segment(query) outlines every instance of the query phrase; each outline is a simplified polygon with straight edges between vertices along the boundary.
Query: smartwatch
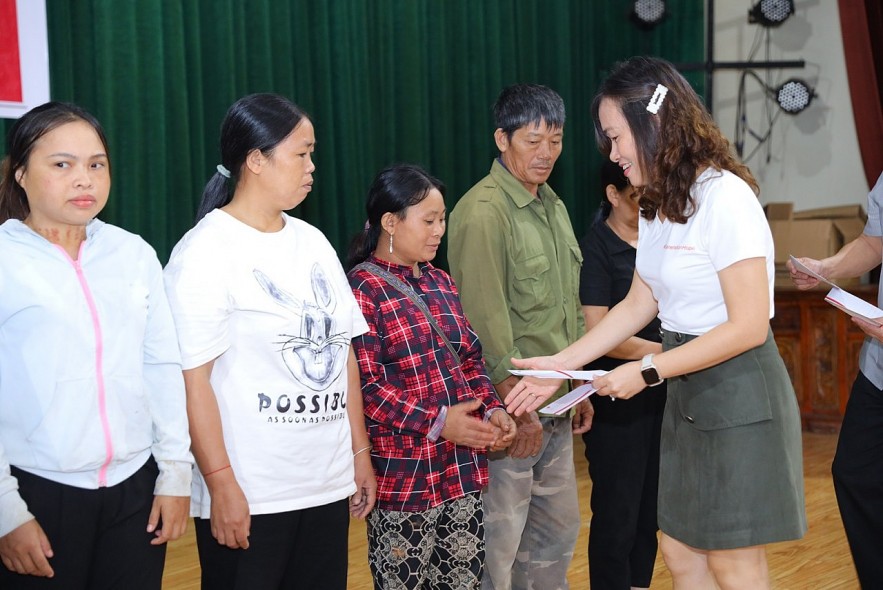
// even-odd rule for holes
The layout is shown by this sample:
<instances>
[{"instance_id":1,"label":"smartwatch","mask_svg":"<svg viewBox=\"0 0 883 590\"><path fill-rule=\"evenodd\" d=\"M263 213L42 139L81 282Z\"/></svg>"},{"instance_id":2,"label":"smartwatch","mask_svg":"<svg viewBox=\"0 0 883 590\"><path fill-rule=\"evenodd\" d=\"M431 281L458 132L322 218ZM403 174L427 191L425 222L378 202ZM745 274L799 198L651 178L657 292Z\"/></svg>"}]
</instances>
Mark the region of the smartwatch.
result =
<instances>
[{"instance_id":1,"label":"smartwatch","mask_svg":"<svg viewBox=\"0 0 883 590\"><path fill-rule=\"evenodd\" d=\"M656 386L662 383L665 380L660 377L656 367L653 363L652 359L654 355L652 354L646 354L641 361L641 374L645 382L649 386Z\"/></svg>"}]
</instances>

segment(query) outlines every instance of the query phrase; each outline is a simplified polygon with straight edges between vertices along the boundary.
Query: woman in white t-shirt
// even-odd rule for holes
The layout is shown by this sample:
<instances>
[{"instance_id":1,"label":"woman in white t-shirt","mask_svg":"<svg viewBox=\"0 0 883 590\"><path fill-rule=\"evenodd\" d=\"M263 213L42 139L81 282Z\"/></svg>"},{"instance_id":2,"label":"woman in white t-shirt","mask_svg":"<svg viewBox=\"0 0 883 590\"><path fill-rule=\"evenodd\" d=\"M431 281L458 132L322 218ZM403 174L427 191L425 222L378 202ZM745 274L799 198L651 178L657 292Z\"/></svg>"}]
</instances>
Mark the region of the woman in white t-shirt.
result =
<instances>
[{"instance_id":1,"label":"woman in white t-shirt","mask_svg":"<svg viewBox=\"0 0 883 590\"><path fill-rule=\"evenodd\" d=\"M617 65L592 102L596 134L602 152L622 167L625 175L640 192L641 214L634 281L628 295L581 339L555 356L512 361L517 367L575 369L616 347L658 315L663 327L663 352L624 364L594 381L599 394L628 399L648 386L668 381L668 396L662 426L658 512L661 551L677 587L769 588L765 548L767 543L801 538L806 529L803 489L800 421L796 398L768 324L773 314L773 241L756 194L758 187L749 170L732 156L729 145L686 80L669 63L659 59L638 57ZM523 379L506 399L510 412L535 411L556 387L535 379Z\"/></svg>"},{"instance_id":2,"label":"woman in white t-shirt","mask_svg":"<svg viewBox=\"0 0 883 590\"><path fill-rule=\"evenodd\" d=\"M240 99L229 110L221 128L221 164L205 188L195 226L177 243L165 272L166 287L177 328L182 355L193 451L199 472L194 474L192 512L195 517L203 589L346 588L348 516L365 517L373 506L376 490L363 414L359 373L349 341L368 329L333 248L319 230L283 212L299 205L311 191L315 166L310 158L316 143L312 123L296 105L276 94L254 94Z\"/></svg>"}]
</instances>

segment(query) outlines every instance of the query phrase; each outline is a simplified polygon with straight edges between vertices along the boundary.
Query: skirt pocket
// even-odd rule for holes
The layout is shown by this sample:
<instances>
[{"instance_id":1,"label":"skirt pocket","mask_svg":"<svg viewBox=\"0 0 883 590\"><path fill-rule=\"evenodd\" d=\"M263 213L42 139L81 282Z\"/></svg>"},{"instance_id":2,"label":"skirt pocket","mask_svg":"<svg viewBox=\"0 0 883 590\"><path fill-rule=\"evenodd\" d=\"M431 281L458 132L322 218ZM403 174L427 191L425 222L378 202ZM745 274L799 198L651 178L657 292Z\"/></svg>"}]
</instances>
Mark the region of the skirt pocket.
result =
<instances>
[{"instance_id":1,"label":"skirt pocket","mask_svg":"<svg viewBox=\"0 0 883 590\"><path fill-rule=\"evenodd\" d=\"M669 400L675 403L681 418L698 430L707 431L746 425L771 420L773 415L767 383L754 349L707 369L670 380L668 386Z\"/></svg>"}]
</instances>

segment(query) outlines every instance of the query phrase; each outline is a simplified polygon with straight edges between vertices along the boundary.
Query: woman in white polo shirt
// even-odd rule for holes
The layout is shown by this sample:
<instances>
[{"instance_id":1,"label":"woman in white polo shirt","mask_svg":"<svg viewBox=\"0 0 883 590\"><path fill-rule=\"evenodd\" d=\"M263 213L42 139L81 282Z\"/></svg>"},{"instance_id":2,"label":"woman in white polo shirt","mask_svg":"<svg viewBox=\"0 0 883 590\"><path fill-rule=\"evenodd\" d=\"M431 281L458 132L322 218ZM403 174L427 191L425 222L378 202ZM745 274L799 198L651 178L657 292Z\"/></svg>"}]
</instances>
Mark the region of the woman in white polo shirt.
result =
<instances>
[{"instance_id":1,"label":"woman in white polo shirt","mask_svg":"<svg viewBox=\"0 0 883 590\"><path fill-rule=\"evenodd\" d=\"M765 544L800 538L806 531L803 485L800 419L795 395L768 324L773 314L773 242L756 194L758 187L749 170L730 153L728 143L691 87L669 62L639 56L617 66L601 87L593 103L596 136L602 151L618 164L641 195L636 271L630 292L585 337L555 356L514 363L525 368L577 368L618 345L659 314L663 329L663 352L622 365L594 382L599 394L628 399L647 386L668 380L668 396L662 425L658 511L662 553L677 587L769 588ZM522 380L506 401L515 412L536 409L553 388L534 379Z\"/></svg>"}]
</instances>

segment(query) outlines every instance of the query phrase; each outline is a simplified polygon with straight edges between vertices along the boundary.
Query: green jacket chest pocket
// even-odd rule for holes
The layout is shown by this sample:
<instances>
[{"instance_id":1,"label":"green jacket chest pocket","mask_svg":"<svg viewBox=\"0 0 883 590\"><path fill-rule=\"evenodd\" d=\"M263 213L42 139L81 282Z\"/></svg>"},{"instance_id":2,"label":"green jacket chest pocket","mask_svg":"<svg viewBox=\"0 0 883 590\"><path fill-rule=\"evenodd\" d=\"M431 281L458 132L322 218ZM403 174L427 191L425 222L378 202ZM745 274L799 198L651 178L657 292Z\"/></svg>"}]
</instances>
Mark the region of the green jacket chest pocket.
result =
<instances>
[{"instance_id":1,"label":"green jacket chest pocket","mask_svg":"<svg viewBox=\"0 0 883 590\"><path fill-rule=\"evenodd\" d=\"M510 304L515 311L522 312L533 311L551 307L554 302L554 296L550 279L550 262L545 254L539 254L515 262L514 277L512 288L512 298Z\"/></svg>"}]
</instances>

